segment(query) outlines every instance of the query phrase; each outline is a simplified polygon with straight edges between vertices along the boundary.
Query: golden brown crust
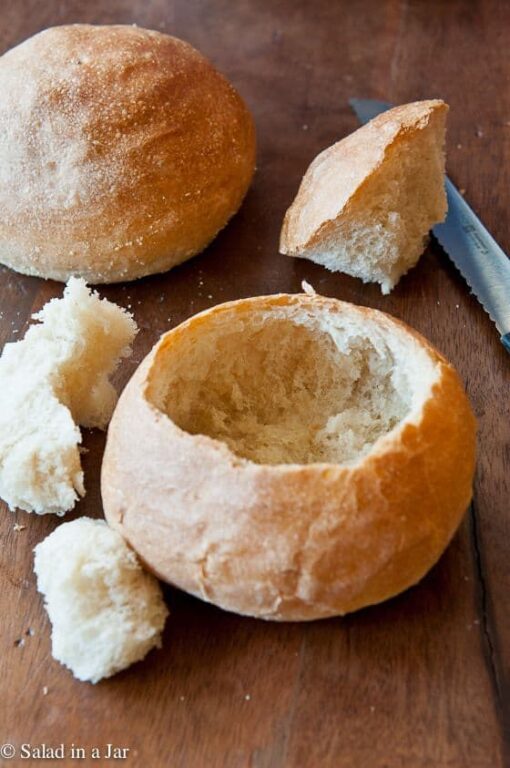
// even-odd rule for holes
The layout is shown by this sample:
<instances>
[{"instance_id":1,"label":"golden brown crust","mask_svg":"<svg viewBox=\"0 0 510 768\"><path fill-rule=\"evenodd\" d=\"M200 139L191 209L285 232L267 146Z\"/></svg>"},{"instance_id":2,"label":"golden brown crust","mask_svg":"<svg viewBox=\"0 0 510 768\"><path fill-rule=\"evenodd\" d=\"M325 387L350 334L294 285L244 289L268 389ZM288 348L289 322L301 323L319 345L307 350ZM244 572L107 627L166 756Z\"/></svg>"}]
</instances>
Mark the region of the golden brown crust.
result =
<instances>
[{"instance_id":1,"label":"golden brown crust","mask_svg":"<svg viewBox=\"0 0 510 768\"><path fill-rule=\"evenodd\" d=\"M3 136L0 158L0 201L3 209L0 225L0 261L22 272L64 280L74 273L93 283L126 280L166 270L201 251L239 208L252 178L255 161L255 134L252 119L240 96L203 56L185 42L163 34L129 26L72 25L53 28L36 35L0 58L0 120Z\"/></svg>"},{"instance_id":2,"label":"golden brown crust","mask_svg":"<svg viewBox=\"0 0 510 768\"><path fill-rule=\"evenodd\" d=\"M433 118L449 109L442 100L427 100L399 106L381 114L351 134L323 151L312 161L303 178L295 199L285 214L280 237L280 253L299 256L304 250L318 246L334 220L345 212L347 206L353 206L363 197L367 183L380 168L389 150L396 147L414 133L425 128Z\"/></svg>"},{"instance_id":3,"label":"golden brown crust","mask_svg":"<svg viewBox=\"0 0 510 768\"><path fill-rule=\"evenodd\" d=\"M121 397L110 426L102 471L102 493L106 517L127 539L157 576L228 610L275 620L306 620L346 613L391 597L417 582L435 563L451 539L471 498L475 445L475 420L456 372L432 346L417 333L383 313L316 296L281 295L242 300L210 309L163 336L132 378ZM413 336L437 368L437 380L420 413L376 442L369 454L353 464L260 465L233 455L224 444L205 436L185 433L151 403L152 373L157 370L159 356L193 325L195 329L223 311L238 314L257 308L291 304L311 310L358 313L385 326L389 332Z\"/></svg>"}]
</instances>

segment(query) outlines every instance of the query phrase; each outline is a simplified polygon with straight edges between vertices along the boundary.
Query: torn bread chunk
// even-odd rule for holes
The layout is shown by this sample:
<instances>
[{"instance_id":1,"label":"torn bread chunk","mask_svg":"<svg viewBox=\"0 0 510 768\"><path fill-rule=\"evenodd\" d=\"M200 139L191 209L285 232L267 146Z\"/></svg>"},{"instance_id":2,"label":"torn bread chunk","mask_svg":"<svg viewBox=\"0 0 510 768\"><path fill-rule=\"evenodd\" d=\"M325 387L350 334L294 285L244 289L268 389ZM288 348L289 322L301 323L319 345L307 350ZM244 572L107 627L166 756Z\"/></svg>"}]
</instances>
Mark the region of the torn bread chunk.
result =
<instances>
[{"instance_id":1,"label":"torn bread chunk","mask_svg":"<svg viewBox=\"0 0 510 768\"><path fill-rule=\"evenodd\" d=\"M283 254L305 257L330 269L361 278L365 282L379 282L384 295L389 293L403 274L416 264L427 243L429 230L446 216L447 204L444 186L445 161L444 150L447 105L439 99L408 104L387 111L318 155L306 171L295 199L285 215L280 240L280 250Z\"/></svg>"},{"instance_id":2,"label":"torn bread chunk","mask_svg":"<svg viewBox=\"0 0 510 768\"><path fill-rule=\"evenodd\" d=\"M68 667L77 679L94 683L119 671L142 659L152 648L161 646L161 635L168 613L157 578L143 570L136 556L120 534L111 529L104 521L84 517L61 525L35 548L34 570L37 576L38 588L45 598L45 604L52 626L52 654L56 660Z\"/></svg>"},{"instance_id":3,"label":"torn bread chunk","mask_svg":"<svg viewBox=\"0 0 510 768\"><path fill-rule=\"evenodd\" d=\"M109 379L122 358L129 355L138 328L131 315L123 309L91 292L82 279L71 278L65 289L63 298L50 300L33 318L39 322L30 327L23 340L6 345L0 358L0 495L11 509L19 508L29 512L63 514L74 507L76 500L85 493L79 450L81 435L79 426L106 428L117 400L117 394Z\"/></svg>"}]
</instances>

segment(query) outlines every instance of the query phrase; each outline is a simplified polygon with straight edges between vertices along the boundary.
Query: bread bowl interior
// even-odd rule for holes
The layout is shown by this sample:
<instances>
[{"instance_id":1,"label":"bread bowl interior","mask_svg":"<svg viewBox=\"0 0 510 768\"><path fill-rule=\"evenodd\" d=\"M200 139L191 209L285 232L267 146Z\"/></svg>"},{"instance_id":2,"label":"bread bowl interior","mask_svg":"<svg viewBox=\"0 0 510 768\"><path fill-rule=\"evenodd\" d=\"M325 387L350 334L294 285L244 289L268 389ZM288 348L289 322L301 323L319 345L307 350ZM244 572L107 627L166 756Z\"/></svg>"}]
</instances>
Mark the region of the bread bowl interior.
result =
<instances>
[{"instance_id":1,"label":"bread bowl interior","mask_svg":"<svg viewBox=\"0 0 510 768\"><path fill-rule=\"evenodd\" d=\"M193 321L180 333L171 335L171 343L161 345L152 364L145 395L151 404L168 415L179 428L193 435L201 434L222 442L237 456L261 464L351 463L367 454L376 442L418 412L437 375L435 363L413 338L393 323L388 327L361 310L353 313L307 312L292 306L276 306L272 309L252 307L250 311L236 314L227 310L208 316L207 322Z\"/></svg>"}]
</instances>

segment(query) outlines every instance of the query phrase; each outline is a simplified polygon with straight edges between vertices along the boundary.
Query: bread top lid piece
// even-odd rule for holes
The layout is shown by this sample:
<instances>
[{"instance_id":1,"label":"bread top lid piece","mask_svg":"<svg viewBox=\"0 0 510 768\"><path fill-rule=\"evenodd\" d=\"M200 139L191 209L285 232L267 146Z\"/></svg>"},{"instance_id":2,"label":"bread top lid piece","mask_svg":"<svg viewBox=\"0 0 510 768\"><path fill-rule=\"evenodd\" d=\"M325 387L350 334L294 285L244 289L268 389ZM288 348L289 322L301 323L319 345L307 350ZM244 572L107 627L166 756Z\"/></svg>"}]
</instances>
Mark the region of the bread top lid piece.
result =
<instances>
[{"instance_id":1,"label":"bread top lid piece","mask_svg":"<svg viewBox=\"0 0 510 768\"><path fill-rule=\"evenodd\" d=\"M251 115L239 94L202 54L181 39L132 26L71 25L46 29L0 57L0 209L0 261L22 272L63 280L78 275L93 283L127 280L165 270L202 250L238 209L251 180L255 164L255 133Z\"/></svg>"},{"instance_id":2,"label":"bread top lid piece","mask_svg":"<svg viewBox=\"0 0 510 768\"><path fill-rule=\"evenodd\" d=\"M356 202L363 194L365 183L381 166L389 149L411 133L427 127L431 118L435 113L448 111L448 105L441 100L425 100L396 107L381 114L354 132L320 153L312 162L304 176L295 199L285 216L280 243L280 253L297 254L301 249L311 246L320 236L320 229L341 215L349 205Z\"/></svg>"}]
</instances>

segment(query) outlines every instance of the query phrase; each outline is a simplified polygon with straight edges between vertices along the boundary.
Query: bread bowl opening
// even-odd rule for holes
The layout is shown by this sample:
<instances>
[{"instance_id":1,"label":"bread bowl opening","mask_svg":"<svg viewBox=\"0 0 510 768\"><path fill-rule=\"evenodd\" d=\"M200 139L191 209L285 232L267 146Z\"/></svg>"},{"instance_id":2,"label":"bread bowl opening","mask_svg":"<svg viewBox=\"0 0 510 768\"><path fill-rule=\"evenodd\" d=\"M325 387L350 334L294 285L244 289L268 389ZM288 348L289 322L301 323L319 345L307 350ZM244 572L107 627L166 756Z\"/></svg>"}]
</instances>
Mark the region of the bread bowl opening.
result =
<instances>
[{"instance_id":1,"label":"bread bowl opening","mask_svg":"<svg viewBox=\"0 0 510 768\"><path fill-rule=\"evenodd\" d=\"M151 370L151 384L145 395L180 428L191 434L202 434L223 442L238 456L262 464L347 463L365 455L378 439L392 430L409 412L413 394L404 360L398 360L374 322L334 328L324 326L307 316L307 321L266 312L226 318L225 313L207 323L196 324L162 347Z\"/></svg>"}]
</instances>

